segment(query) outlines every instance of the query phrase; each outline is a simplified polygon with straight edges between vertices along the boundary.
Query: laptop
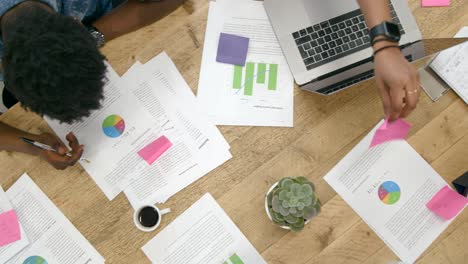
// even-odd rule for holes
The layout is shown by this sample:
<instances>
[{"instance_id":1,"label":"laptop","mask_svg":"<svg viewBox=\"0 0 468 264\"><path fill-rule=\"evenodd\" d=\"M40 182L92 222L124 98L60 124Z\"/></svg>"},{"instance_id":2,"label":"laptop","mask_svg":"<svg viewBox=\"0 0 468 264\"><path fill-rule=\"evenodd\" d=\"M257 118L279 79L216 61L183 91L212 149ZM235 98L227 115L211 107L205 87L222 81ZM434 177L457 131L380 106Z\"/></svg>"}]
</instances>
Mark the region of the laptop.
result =
<instances>
[{"instance_id":1,"label":"laptop","mask_svg":"<svg viewBox=\"0 0 468 264\"><path fill-rule=\"evenodd\" d=\"M356 0L264 0L264 6L296 82L302 89L326 95L330 95L374 76L372 57L373 52L370 41L368 28L363 15ZM421 34L414 18L409 8L406 0L390 0L389 4L393 22L398 25L402 36L399 44L406 58L411 61L424 57L424 47Z\"/></svg>"}]
</instances>

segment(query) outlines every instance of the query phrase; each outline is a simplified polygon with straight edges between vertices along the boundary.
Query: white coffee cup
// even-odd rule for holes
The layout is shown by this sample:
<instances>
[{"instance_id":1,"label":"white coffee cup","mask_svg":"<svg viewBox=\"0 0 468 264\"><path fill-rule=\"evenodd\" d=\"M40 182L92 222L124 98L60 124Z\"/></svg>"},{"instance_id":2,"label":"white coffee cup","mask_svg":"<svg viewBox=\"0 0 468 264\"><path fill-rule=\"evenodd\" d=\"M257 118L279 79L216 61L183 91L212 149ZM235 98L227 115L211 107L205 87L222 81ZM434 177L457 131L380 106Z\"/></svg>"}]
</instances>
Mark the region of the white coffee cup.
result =
<instances>
[{"instance_id":1,"label":"white coffee cup","mask_svg":"<svg viewBox=\"0 0 468 264\"><path fill-rule=\"evenodd\" d=\"M153 231L160 225L163 214L164 215L171 212L170 208L163 209L159 209L159 208L153 205L146 205L139 207L134 213L134 223L138 229L145 232L149 232ZM154 209L154 213L157 218L156 220L152 219L143 219L141 218L146 217L148 218L148 214L151 214L152 212L146 208ZM151 226L145 226L144 223L148 224L148 222L153 222L151 221L155 221L155 224L151 223ZM140 214L144 208L145 210L145 214L140 215ZM155 216L150 216L151 217L155 218L153 217Z\"/></svg>"}]
</instances>

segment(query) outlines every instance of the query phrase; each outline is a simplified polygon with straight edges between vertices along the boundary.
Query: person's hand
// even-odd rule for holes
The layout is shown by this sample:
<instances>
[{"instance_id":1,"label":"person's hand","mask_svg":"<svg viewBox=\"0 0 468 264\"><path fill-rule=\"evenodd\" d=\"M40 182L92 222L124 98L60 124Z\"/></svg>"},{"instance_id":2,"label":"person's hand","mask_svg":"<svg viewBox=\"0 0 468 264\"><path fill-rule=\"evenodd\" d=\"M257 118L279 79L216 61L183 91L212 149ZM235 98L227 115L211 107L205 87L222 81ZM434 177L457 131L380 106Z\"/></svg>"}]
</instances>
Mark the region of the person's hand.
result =
<instances>
[{"instance_id":1,"label":"person's hand","mask_svg":"<svg viewBox=\"0 0 468 264\"><path fill-rule=\"evenodd\" d=\"M403 54L398 48L388 48L377 53L374 58L375 68L375 77L383 105L385 114L389 121L393 121L399 118L407 117L416 107L420 93L419 76L414 66L406 60ZM384 45L375 45L373 50L376 50ZM396 45L393 43L388 43L385 45ZM381 44L382 42L377 43Z\"/></svg>"},{"instance_id":2,"label":"person's hand","mask_svg":"<svg viewBox=\"0 0 468 264\"><path fill-rule=\"evenodd\" d=\"M48 162L56 169L63 170L70 166L72 166L80 159L82 155L84 150L84 146L79 144L78 140L71 131L66 137L68 141L71 148L71 156L67 156L67 147L56 136L46 133L42 134L38 136L37 141L51 146L52 147L58 151L56 152L44 150L41 150L39 155Z\"/></svg>"}]
</instances>

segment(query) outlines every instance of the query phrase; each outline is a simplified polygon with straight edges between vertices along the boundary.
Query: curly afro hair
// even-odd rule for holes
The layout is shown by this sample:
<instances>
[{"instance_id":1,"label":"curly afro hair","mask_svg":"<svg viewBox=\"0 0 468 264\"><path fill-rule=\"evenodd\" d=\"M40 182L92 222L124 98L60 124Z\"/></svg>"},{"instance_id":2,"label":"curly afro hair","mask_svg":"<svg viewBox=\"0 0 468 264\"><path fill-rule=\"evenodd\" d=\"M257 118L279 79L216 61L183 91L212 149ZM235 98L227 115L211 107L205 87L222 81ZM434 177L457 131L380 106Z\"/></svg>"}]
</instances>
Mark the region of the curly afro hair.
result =
<instances>
[{"instance_id":1,"label":"curly afro hair","mask_svg":"<svg viewBox=\"0 0 468 264\"><path fill-rule=\"evenodd\" d=\"M24 108L42 115L67 123L72 123L90 115L91 111L100 108L105 80L106 67L104 63L104 57L99 51L93 38L82 24L72 18L44 9L39 2L19 8L8 23L5 32L4 56L2 60L6 87L21 103Z\"/></svg>"}]
</instances>

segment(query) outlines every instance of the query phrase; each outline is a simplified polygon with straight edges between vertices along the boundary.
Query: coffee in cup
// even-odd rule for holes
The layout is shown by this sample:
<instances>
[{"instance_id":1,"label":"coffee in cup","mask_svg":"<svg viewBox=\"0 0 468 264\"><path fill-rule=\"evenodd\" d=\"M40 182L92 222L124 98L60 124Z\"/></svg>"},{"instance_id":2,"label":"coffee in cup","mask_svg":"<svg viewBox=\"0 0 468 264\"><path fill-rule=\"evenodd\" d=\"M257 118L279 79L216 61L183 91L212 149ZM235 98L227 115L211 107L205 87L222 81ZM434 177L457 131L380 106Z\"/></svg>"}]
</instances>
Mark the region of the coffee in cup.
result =
<instances>
[{"instance_id":1,"label":"coffee in cup","mask_svg":"<svg viewBox=\"0 0 468 264\"><path fill-rule=\"evenodd\" d=\"M156 229L160 225L162 216L172 211L169 208L161 210L157 207L153 205L146 205L141 207L134 212L134 222L137 227L141 230L145 232L150 232Z\"/></svg>"}]
</instances>

